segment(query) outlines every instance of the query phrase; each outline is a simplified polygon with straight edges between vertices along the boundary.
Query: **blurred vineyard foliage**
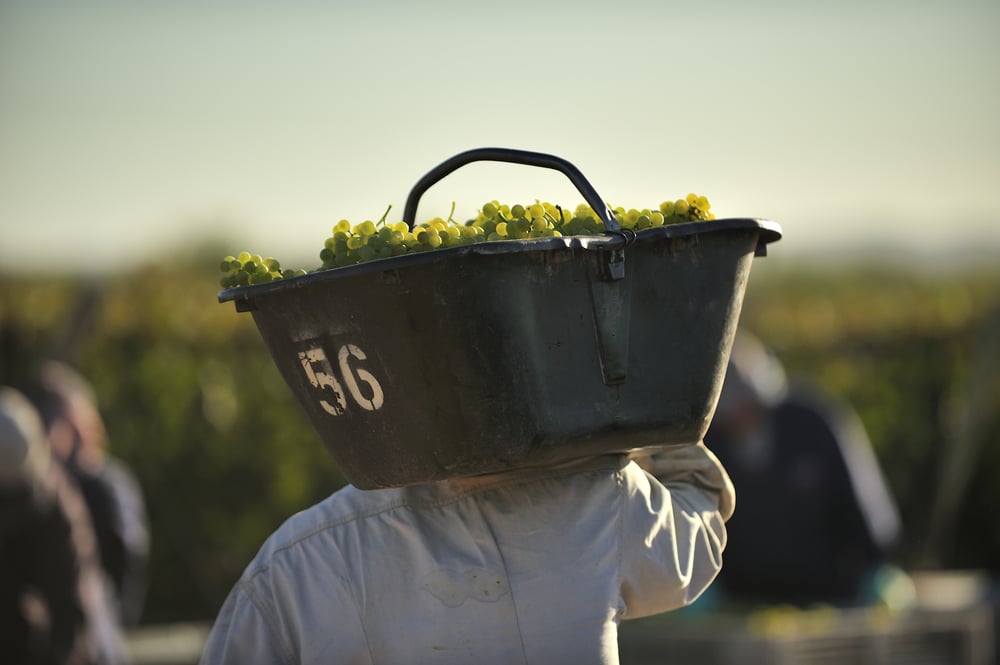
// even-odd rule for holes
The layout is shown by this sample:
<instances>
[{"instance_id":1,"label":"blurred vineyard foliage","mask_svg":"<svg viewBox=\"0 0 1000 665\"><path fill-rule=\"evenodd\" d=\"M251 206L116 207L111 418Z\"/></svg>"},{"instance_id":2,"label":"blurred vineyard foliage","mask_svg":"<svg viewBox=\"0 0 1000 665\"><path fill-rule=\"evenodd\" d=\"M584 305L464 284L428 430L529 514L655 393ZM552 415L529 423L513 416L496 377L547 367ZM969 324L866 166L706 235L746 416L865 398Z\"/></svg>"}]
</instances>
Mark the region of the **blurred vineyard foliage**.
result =
<instances>
[{"instance_id":1,"label":"blurred vineyard foliage","mask_svg":"<svg viewBox=\"0 0 1000 665\"><path fill-rule=\"evenodd\" d=\"M190 257L188 265L155 265L95 279L0 275L0 382L18 385L40 357L57 357L72 363L93 381L109 431L112 452L133 467L146 492L153 538L152 576L145 623L210 619L261 542L284 518L325 496L344 482L284 386L249 316L217 302L217 259L226 252L209 248ZM858 409L900 505L908 538L901 562L904 566L969 567L1000 570L1000 530L992 516L992 507L1000 504L1000 426L1000 373L996 366L1000 272L986 269L932 273L870 266L844 270L792 267L770 258L754 263L741 323L777 350L791 374L810 377ZM945 528L932 532L931 521L946 468L957 468L956 512L945 514ZM950 467L949 451L966 450L965 463Z\"/></svg>"}]
</instances>

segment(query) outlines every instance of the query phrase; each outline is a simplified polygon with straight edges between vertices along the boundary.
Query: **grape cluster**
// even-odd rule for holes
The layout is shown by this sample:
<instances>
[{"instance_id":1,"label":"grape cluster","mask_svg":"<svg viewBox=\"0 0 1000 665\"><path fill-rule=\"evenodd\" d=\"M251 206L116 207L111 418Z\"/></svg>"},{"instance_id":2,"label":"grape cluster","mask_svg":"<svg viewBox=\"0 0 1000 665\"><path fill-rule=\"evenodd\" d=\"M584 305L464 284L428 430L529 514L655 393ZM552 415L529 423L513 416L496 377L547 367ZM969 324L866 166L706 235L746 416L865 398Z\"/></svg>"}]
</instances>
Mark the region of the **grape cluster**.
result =
<instances>
[{"instance_id":1,"label":"grape cluster","mask_svg":"<svg viewBox=\"0 0 1000 665\"><path fill-rule=\"evenodd\" d=\"M369 220L356 224L344 219L335 224L319 255L322 264L314 270L325 270L404 254L490 241L583 235L599 235L605 232L605 222L590 206L580 205L571 210L539 200L530 205L506 205L494 200L484 204L475 217L462 224L453 219L454 206L447 220L439 217L414 225L412 230L406 222L386 222L391 205L377 222ZM663 202L657 209L628 209L617 207L611 210L620 227L638 232L663 225L715 219L706 197L691 193L686 198ZM237 257L226 256L220 266L223 273L220 283L224 288L262 283L305 274L305 270L282 270L277 260L242 251Z\"/></svg>"},{"instance_id":2,"label":"grape cluster","mask_svg":"<svg viewBox=\"0 0 1000 665\"><path fill-rule=\"evenodd\" d=\"M225 288L270 282L277 279L288 278L306 274L306 270L298 269L288 269L282 270L278 260L270 257L266 258L245 251L236 256L227 256L220 262L220 269L224 273L219 283Z\"/></svg>"},{"instance_id":3,"label":"grape cluster","mask_svg":"<svg viewBox=\"0 0 1000 665\"><path fill-rule=\"evenodd\" d=\"M323 264L318 269L323 270L414 252L465 245L487 240L481 229L468 225L459 224L451 216L446 220L439 217L410 228L405 222L386 223L386 218L391 206L377 223L369 220L353 225L347 220L340 220L332 229L332 233L325 241L319 256Z\"/></svg>"},{"instance_id":4,"label":"grape cluster","mask_svg":"<svg viewBox=\"0 0 1000 665\"><path fill-rule=\"evenodd\" d=\"M710 212L710 203L706 197L691 193L686 198L661 203L658 210L652 211L648 209L643 210L616 208L613 211L620 226L638 231L666 224L673 224L694 221L703 221L715 219L715 215Z\"/></svg>"}]
</instances>

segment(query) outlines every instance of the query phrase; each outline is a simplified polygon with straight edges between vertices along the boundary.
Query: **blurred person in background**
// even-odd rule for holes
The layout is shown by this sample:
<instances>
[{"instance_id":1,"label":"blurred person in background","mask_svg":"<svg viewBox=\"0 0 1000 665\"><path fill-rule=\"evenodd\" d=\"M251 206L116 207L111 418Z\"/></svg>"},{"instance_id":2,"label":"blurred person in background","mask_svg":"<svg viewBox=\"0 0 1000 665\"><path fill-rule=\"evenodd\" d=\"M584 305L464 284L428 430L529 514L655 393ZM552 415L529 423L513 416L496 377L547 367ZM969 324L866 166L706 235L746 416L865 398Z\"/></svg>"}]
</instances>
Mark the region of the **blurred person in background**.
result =
<instances>
[{"instance_id":1,"label":"blurred person in background","mask_svg":"<svg viewBox=\"0 0 1000 665\"><path fill-rule=\"evenodd\" d=\"M51 454L41 421L32 404L16 389L0 386L0 661L14 665L121 665L126 662L121 632L102 577L94 532L82 497Z\"/></svg>"},{"instance_id":2,"label":"blurred person in background","mask_svg":"<svg viewBox=\"0 0 1000 665\"><path fill-rule=\"evenodd\" d=\"M744 605L770 604L856 606L886 601L902 574L891 562L902 531L899 516L864 428L854 411L808 383L789 380L781 362L754 336L742 332L736 337L716 413L704 440L729 471L739 498L738 508L729 524L729 541L724 566L714 590L719 601Z\"/></svg>"},{"instance_id":3,"label":"blurred person in background","mask_svg":"<svg viewBox=\"0 0 1000 665\"><path fill-rule=\"evenodd\" d=\"M42 417L52 449L78 486L87 504L97 537L101 563L112 589L122 625L135 626L140 620L148 584L149 534L145 500L139 483L126 464L109 453L107 435L96 397L90 383L77 371L64 363L48 360L41 365L34 383L28 392Z\"/></svg>"}]
</instances>

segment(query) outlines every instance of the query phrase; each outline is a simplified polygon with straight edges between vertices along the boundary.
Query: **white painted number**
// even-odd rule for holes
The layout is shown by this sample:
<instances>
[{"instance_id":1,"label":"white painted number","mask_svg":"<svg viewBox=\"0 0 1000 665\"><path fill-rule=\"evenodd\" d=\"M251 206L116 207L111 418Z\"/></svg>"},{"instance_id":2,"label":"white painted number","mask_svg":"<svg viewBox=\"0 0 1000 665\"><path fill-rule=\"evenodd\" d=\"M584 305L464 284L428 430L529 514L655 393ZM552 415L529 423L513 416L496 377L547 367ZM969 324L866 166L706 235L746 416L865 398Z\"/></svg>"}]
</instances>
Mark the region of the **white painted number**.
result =
<instances>
[{"instance_id":1,"label":"white painted number","mask_svg":"<svg viewBox=\"0 0 1000 665\"><path fill-rule=\"evenodd\" d=\"M340 349L338 358L341 372L348 389L356 402L365 409L372 411L377 410L383 405L384 395L380 385L373 375L366 370L359 368L353 372L348 363L349 356L361 360L367 360L366 354L353 344L347 344ZM361 392L358 385L358 378L367 385L372 394L370 398L366 398Z\"/></svg>"},{"instance_id":2,"label":"white painted number","mask_svg":"<svg viewBox=\"0 0 1000 665\"><path fill-rule=\"evenodd\" d=\"M384 394L380 384L372 373L362 368L352 368L350 364L351 359L362 361L367 359L366 354L354 344L346 344L339 349L338 362L341 377L355 403L366 410L373 411L380 409L384 402ZM345 393L324 350L319 345L298 353L300 362L311 385L316 389L332 391L333 403L327 399L320 399L319 404L328 413L335 416L344 414L348 406ZM367 394L362 392L359 381L367 387Z\"/></svg>"},{"instance_id":3,"label":"white painted number","mask_svg":"<svg viewBox=\"0 0 1000 665\"><path fill-rule=\"evenodd\" d=\"M322 348L314 347L306 351L299 353L299 358L310 384L315 388L323 389L328 387L333 393L336 403L332 404L323 398L319 400L321 407L332 415L342 415L346 409L346 399L342 388L333 375L333 370ZM321 371L316 371L314 365L318 366Z\"/></svg>"}]
</instances>

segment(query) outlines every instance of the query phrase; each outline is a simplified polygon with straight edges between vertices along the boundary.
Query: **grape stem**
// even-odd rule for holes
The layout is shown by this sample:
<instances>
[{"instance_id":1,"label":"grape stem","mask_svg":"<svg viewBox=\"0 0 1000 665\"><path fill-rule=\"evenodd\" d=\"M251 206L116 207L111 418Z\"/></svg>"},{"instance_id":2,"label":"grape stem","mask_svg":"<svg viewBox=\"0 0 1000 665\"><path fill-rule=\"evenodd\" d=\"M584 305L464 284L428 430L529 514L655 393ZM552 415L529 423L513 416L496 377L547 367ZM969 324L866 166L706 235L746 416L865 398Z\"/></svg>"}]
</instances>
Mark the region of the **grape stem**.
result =
<instances>
[{"instance_id":1,"label":"grape stem","mask_svg":"<svg viewBox=\"0 0 1000 665\"><path fill-rule=\"evenodd\" d=\"M384 225L387 218L388 214L392 207L392 204L389 204L385 212L382 217L378 220L377 225Z\"/></svg>"}]
</instances>

